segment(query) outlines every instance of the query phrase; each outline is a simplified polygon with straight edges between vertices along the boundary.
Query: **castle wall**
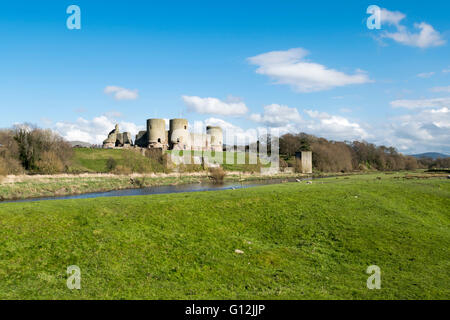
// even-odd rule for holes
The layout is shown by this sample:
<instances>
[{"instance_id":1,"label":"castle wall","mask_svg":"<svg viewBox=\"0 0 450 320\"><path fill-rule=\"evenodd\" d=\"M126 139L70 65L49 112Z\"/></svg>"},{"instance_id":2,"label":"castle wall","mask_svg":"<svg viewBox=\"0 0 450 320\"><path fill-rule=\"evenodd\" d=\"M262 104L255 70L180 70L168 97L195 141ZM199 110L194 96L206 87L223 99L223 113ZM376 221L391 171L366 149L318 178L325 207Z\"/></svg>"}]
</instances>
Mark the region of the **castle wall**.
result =
<instances>
[{"instance_id":1,"label":"castle wall","mask_svg":"<svg viewBox=\"0 0 450 320\"><path fill-rule=\"evenodd\" d=\"M191 133L190 136L190 142L191 150L198 151L208 151L210 147L211 142L211 138L210 135L204 134Z\"/></svg>"}]
</instances>

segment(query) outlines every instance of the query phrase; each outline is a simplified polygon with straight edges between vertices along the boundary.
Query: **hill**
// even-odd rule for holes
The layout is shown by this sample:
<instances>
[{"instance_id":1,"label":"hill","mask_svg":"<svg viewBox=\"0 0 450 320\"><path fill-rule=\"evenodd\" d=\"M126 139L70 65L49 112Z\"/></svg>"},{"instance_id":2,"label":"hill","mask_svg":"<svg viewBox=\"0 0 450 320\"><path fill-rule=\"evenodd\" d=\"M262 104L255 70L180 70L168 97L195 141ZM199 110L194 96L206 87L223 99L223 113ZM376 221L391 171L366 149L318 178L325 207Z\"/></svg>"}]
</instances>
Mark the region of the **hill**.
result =
<instances>
[{"instance_id":1,"label":"hill","mask_svg":"<svg viewBox=\"0 0 450 320\"><path fill-rule=\"evenodd\" d=\"M423 158L430 158L434 160L438 159L439 158L445 158L450 157L450 156L445 154L434 152L426 152L428 153L424 153L412 155L414 157L418 159Z\"/></svg>"}]
</instances>

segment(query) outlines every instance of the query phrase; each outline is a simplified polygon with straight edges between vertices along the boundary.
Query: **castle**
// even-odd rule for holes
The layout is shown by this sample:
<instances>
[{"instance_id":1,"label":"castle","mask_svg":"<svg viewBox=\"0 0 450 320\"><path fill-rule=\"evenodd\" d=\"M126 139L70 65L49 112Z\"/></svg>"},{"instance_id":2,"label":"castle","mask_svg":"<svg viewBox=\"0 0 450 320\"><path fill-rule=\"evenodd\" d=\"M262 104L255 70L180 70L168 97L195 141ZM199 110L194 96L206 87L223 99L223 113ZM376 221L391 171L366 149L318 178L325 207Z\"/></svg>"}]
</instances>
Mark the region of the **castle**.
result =
<instances>
[{"instance_id":1,"label":"castle","mask_svg":"<svg viewBox=\"0 0 450 320\"><path fill-rule=\"evenodd\" d=\"M166 123L164 119L147 119L147 130L138 132L133 145L130 132L120 133L118 124L114 130L110 132L107 138L103 143L103 148L127 148L133 146L143 148L153 148L167 150L184 150L207 151L223 151L223 132L221 127L213 126L207 126L205 134L190 133L188 130L188 119L171 119L169 123L169 130L166 130Z\"/></svg>"}]
</instances>

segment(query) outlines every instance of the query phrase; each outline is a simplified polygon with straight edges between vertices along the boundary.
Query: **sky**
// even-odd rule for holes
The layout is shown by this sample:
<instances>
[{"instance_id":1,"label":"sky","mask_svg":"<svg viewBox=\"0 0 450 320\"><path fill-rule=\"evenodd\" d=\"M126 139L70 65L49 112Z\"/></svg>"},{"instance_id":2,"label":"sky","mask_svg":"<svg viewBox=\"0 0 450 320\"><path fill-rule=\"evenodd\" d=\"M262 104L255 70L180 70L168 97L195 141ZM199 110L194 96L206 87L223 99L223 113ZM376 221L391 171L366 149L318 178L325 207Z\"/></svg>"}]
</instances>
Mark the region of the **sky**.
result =
<instances>
[{"instance_id":1,"label":"sky","mask_svg":"<svg viewBox=\"0 0 450 320\"><path fill-rule=\"evenodd\" d=\"M217 125L235 133L238 141L251 140L254 132L260 128L274 128L282 132L303 132L338 141L363 140L381 145L395 146L400 152L409 154L432 151L450 154L450 1L233 1L117 1L85 0L23 1L2 2L0 10L0 128L8 128L24 122L54 130L69 140L101 143L118 122L122 131L134 133L144 129L147 118L187 118L192 128L199 123ZM66 10L71 4L80 7L80 29L69 29L66 21L75 22ZM379 7L380 29L369 29L367 21L372 15L366 11L371 4Z\"/></svg>"}]
</instances>

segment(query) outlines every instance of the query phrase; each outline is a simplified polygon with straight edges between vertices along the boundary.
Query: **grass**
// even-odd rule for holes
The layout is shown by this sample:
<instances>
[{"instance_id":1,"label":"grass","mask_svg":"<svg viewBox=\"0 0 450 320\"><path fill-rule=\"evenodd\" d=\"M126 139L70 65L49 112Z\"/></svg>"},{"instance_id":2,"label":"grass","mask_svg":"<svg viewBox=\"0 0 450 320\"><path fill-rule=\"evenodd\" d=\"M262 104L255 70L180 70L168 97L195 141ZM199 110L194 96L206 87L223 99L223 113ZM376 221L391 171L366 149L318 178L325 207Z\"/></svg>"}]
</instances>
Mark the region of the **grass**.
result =
<instances>
[{"instance_id":1,"label":"grass","mask_svg":"<svg viewBox=\"0 0 450 320\"><path fill-rule=\"evenodd\" d=\"M290 183L237 190L131 197L36 202L32 203L0 204L0 299L298 299L450 299L450 183L443 179L395 179L396 175L377 174L323 179L312 184ZM66 268L71 265L79 265L82 275L81 290L69 290L66 286ZM367 290L365 269L370 265L378 265L381 269L381 290ZM235 254L236 249L242 250L244 254Z\"/></svg>"},{"instance_id":2,"label":"grass","mask_svg":"<svg viewBox=\"0 0 450 320\"><path fill-rule=\"evenodd\" d=\"M164 170L163 166L155 160L144 156L139 151L132 149L101 149L79 148L74 148L74 153L69 170L70 173L106 173L110 171L108 168L108 160L113 159L117 166L126 169L130 172L163 172Z\"/></svg>"}]
</instances>

